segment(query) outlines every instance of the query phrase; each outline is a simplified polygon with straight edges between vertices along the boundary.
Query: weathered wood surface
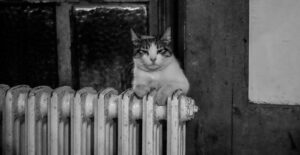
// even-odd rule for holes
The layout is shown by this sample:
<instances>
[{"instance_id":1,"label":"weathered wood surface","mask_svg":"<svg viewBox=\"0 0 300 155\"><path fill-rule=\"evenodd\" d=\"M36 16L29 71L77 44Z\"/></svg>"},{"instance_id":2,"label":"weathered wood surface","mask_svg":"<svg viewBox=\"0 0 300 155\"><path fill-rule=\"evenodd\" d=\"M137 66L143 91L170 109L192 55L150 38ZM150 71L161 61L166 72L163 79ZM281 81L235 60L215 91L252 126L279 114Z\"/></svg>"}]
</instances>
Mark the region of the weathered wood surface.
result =
<instances>
[{"instance_id":1,"label":"weathered wood surface","mask_svg":"<svg viewBox=\"0 0 300 155\"><path fill-rule=\"evenodd\" d=\"M200 111L194 120L188 123L187 128L187 154L191 155L206 154L231 154L231 139L232 135L231 128L232 87L232 80L231 76L233 51L232 52L233 46L230 44L231 34L233 30L232 27L231 17L233 13L231 9L232 1L214 0L186 0L186 26L185 39L186 37L185 70L191 85L190 96L195 99L197 104L200 108Z\"/></svg>"},{"instance_id":2,"label":"weathered wood surface","mask_svg":"<svg viewBox=\"0 0 300 155\"><path fill-rule=\"evenodd\" d=\"M186 40L185 69L191 84L190 96L196 99L196 103L200 106L200 112L194 120L188 123L187 132L187 154L229 154L244 155L253 154L257 155L272 154L289 155L300 154L300 106L258 105L248 102L248 65L249 1L232 1L210 0L186 0L186 30L185 34Z\"/></svg>"},{"instance_id":3,"label":"weathered wood surface","mask_svg":"<svg viewBox=\"0 0 300 155\"><path fill-rule=\"evenodd\" d=\"M71 54L71 34L70 19L70 15L69 13L72 6L69 4L65 3L61 3L60 5L56 7L56 18L57 38L57 42L58 62L58 69L59 81L59 85L72 85L72 75Z\"/></svg>"},{"instance_id":4,"label":"weathered wood surface","mask_svg":"<svg viewBox=\"0 0 300 155\"><path fill-rule=\"evenodd\" d=\"M300 154L300 122L300 107L290 106L291 107L283 106L274 106L254 105L248 102L248 105L244 105L244 107L235 107L234 110L233 142L234 154L239 155L257 154L258 155L270 154L279 155L296 155ZM239 104L243 104L241 101Z\"/></svg>"},{"instance_id":5,"label":"weathered wood surface","mask_svg":"<svg viewBox=\"0 0 300 155\"><path fill-rule=\"evenodd\" d=\"M236 1L231 7L236 13L232 15L233 20L229 22L234 23L233 27L235 31L233 35L235 39L232 40L233 52L234 59L233 60L233 76L232 80L233 84L233 144L232 142L233 150L233 154L240 155L247 155L251 154L260 155L270 154L275 155L293 155L300 154L300 106L270 105L261 105L249 103L248 98L248 42L249 34L248 36L249 28L249 0L244 1Z\"/></svg>"}]
</instances>

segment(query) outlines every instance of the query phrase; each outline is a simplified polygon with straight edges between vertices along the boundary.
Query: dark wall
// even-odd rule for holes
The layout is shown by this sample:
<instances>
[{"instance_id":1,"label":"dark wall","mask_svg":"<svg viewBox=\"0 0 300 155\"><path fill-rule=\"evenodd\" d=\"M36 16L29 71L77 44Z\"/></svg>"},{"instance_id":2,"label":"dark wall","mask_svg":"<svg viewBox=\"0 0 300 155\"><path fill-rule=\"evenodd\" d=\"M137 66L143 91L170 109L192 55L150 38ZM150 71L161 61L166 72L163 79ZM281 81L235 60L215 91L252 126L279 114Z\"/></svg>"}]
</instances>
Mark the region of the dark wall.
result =
<instances>
[{"instance_id":1,"label":"dark wall","mask_svg":"<svg viewBox=\"0 0 300 155\"><path fill-rule=\"evenodd\" d=\"M258 105L249 103L248 98L248 56L249 10L249 0L236 1L234 0L186 0L185 25L185 44L186 48L185 57L185 70L190 81L191 85L190 96L194 98L200 108L200 110L195 119L188 123L187 134L187 154L191 155L196 154L220 154L253 155L278 154L285 155L296 154L300 154L300 106Z\"/></svg>"},{"instance_id":2,"label":"dark wall","mask_svg":"<svg viewBox=\"0 0 300 155\"><path fill-rule=\"evenodd\" d=\"M231 154L231 148L232 134L231 130L232 116L232 72L233 48L237 45L232 45L233 40L239 41L238 39L233 31L233 26L236 21L233 16L234 12L232 6L235 2L220 0L186 0L186 30L185 34L186 40L185 69L191 84L190 96L195 99L200 109L196 119L189 123L187 133L187 154ZM242 44L238 46L243 46Z\"/></svg>"}]
</instances>

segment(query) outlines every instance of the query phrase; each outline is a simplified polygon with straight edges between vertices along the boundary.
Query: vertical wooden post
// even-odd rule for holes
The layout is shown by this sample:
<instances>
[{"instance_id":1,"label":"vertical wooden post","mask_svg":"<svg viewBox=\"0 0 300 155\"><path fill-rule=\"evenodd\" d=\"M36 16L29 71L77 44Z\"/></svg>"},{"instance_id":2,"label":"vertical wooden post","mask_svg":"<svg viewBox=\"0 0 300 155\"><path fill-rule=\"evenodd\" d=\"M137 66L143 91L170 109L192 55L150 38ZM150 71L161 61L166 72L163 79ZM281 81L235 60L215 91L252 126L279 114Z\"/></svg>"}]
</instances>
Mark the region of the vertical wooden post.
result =
<instances>
[{"instance_id":1,"label":"vertical wooden post","mask_svg":"<svg viewBox=\"0 0 300 155\"><path fill-rule=\"evenodd\" d=\"M160 24L158 18L158 0L153 0L149 1L149 20L150 26L149 24L150 35L157 35L158 33L158 25Z\"/></svg>"},{"instance_id":2,"label":"vertical wooden post","mask_svg":"<svg viewBox=\"0 0 300 155\"><path fill-rule=\"evenodd\" d=\"M191 155L202 154L222 154L227 155L232 154L232 100L235 96L233 93L233 86L232 81L234 81L232 75L232 64L237 60L233 60L233 56L238 55L243 52L246 45L239 43L243 42L243 37L239 36L240 25L233 27L235 22L247 24L239 10L248 11L244 8L235 8L237 4L242 4L247 1L223 1L197 0L185 0L185 21L184 25L185 31L184 37L186 46L186 50L184 55L185 63L185 72L191 85L189 95L196 100L202 112L197 114L197 117L188 123L187 134L187 154ZM244 55L237 61L244 60ZM247 72L243 72L244 77ZM237 64L244 67L243 64ZM235 16L235 14L240 15L242 16Z\"/></svg>"},{"instance_id":3,"label":"vertical wooden post","mask_svg":"<svg viewBox=\"0 0 300 155\"><path fill-rule=\"evenodd\" d=\"M72 76L71 55L71 35L70 18L70 14L69 14L71 7L71 5L66 3L59 3L61 4L56 7L56 24L57 36L58 44L57 42L58 62L58 69L59 81L59 85L66 85L71 86L72 84Z\"/></svg>"}]
</instances>

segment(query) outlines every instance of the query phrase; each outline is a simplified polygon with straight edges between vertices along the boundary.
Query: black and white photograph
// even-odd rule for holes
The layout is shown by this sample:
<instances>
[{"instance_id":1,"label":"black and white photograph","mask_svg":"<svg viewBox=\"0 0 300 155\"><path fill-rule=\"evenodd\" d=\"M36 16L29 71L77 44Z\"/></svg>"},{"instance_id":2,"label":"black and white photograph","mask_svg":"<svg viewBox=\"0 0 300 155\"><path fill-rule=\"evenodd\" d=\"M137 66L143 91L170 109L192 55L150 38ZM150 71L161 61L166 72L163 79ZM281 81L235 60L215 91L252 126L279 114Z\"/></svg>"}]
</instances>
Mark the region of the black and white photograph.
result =
<instances>
[{"instance_id":1,"label":"black and white photograph","mask_svg":"<svg viewBox=\"0 0 300 155\"><path fill-rule=\"evenodd\" d=\"M296 0L0 0L0 155L300 155L300 1Z\"/></svg>"}]
</instances>

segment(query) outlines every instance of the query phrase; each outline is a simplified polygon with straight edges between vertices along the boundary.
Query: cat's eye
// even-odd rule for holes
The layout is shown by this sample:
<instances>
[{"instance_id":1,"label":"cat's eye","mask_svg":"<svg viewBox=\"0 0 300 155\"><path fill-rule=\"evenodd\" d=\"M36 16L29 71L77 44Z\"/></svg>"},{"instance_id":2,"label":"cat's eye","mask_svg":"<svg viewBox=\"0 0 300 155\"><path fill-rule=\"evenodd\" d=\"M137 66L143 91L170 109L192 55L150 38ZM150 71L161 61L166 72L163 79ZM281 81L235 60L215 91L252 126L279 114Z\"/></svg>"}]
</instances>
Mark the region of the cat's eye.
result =
<instances>
[{"instance_id":1,"label":"cat's eye","mask_svg":"<svg viewBox=\"0 0 300 155\"><path fill-rule=\"evenodd\" d=\"M137 51L139 52L137 53L144 54L148 54L148 51L146 50L141 49Z\"/></svg>"},{"instance_id":2,"label":"cat's eye","mask_svg":"<svg viewBox=\"0 0 300 155\"><path fill-rule=\"evenodd\" d=\"M163 54L165 54L167 51L164 49L160 49L159 48L158 53Z\"/></svg>"}]
</instances>

